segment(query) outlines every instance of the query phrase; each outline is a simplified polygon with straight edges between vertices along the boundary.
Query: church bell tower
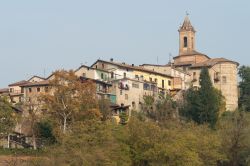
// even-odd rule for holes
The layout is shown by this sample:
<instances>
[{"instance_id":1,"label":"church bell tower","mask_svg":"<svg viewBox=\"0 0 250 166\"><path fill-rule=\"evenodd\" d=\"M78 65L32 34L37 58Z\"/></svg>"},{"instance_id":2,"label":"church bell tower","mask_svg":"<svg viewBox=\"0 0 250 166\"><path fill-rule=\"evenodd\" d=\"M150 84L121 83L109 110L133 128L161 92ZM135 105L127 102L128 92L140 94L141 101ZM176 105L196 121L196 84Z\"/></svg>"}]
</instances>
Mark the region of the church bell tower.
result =
<instances>
[{"instance_id":1,"label":"church bell tower","mask_svg":"<svg viewBox=\"0 0 250 166\"><path fill-rule=\"evenodd\" d=\"M188 54L194 51L195 51L195 32L196 32L189 19L188 14L187 14L182 25L179 29L179 55L183 55Z\"/></svg>"}]
</instances>

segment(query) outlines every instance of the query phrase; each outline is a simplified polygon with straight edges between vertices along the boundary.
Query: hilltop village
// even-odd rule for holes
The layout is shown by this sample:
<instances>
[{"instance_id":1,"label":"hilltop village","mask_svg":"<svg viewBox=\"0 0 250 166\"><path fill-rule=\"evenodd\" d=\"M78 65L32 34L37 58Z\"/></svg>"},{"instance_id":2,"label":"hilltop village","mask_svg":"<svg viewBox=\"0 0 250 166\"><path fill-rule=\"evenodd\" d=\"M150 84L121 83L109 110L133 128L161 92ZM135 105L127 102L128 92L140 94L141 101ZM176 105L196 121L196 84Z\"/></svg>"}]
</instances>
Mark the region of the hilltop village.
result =
<instances>
[{"instance_id":1,"label":"hilltop village","mask_svg":"<svg viewBox=\"0 0 250 166\"><path fill-rule=\"evenodd\" d=\"M250 147L250 117L249 113L250 107L250 66L241 66L238 71L239 64L234 61L219 57L213 58L203 53L198 52L196 48L196 32L187 15L178 30L179 34L179 53L166 65L146 64L137 65L118 62L112 58L108 60L98 59L91 66L82 65L73 70L58 70L52 73L46 78L35 75L28 79L9 84L7 88L0 89L0 157L7 153L14 154L16 158L7 157L7 162L14 161L14 165L20 165L27 161L27 165L126 165L130 166L165 165L212 165L216 166L239 165L249 165ZM238 87L237 73L241 79ZM1 158L0 165L5 161Z\"/></svg>"},{"instance_id":2,"label":"hilltop village","mask_svg":"<svg viewBox=\"0 0 250 166\"><path fill-rule=\"evenodd\" d=\"M179 29L179 55L175 56L172 62L164 65L144 64L137 66L123 62L117 62L113 59L107 60L98 60L90 66L83 65L74 71L76 76L84 80L92 80L96 85L96 94L98 98L103 98L110 99L113 110L140 110L140 104L142 103L144 95L149 95L158 96L159 94L166 95L170 95L175 99L180 98L183 91L187 90L191 85L195 88L199 88L199 78L200 72L203 67L207 67L214 87L221 91L225 98L227 111L234 111L238 106L237 70L239 63L223 58L211 58L206 54L196 51L195 34L196 32L190 21L187 15L182 25ZM24 101L24 102L40 93L46 93L49 91L50 81L54 78L53 73L47 78L43 78L38 76L34 76L28 80L24 80L9 84L9 87L0 90L0 94L3 95L9 96L11 102L14 104Z\"/></svg>"}]
</instances>

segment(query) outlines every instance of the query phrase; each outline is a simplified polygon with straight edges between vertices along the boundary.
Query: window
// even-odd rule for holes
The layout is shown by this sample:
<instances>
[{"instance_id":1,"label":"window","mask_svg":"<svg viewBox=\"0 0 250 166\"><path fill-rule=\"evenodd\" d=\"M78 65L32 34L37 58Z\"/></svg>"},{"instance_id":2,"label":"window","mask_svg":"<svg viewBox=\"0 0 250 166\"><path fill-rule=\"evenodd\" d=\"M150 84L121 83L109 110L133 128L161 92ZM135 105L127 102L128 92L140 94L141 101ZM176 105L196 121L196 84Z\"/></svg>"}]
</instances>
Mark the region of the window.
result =
<instances>
[{"instance_id":1,"label":"window","mask_svg":"<svg viewBox=\"0 0 250 166\"><path fill-rule=\"evenodd\" d=\"M111 78L114 78L114 74L115 73L111 72Z\"/></svg>"},{"instance_id":2,"label":"window","mask_svg":"<svg viewBox=\"0 0 250 166\"><path fill-rule=\"evenodd\" d=\"M104 79L104 76L102 72L101 75L101 79Z\"/></svg>"},{"instance_id":3,"label":"window","mask_svg":"<svg viewBox=\"0 0 250 166\"><path fill-rule=\"evenodd\" d=\"M188 45L187 37L184 37L184 47L187 47Z\"/></svg>"},{"instance_id":4,"label":"window","mask_svg":"<svg viewBox=\"0 0 250 166\"><path fill-rule=\"evenodd\" d=\"M132 108L135 108L136 106L134 100L132 103Z\"/></svg>"},{"instance_id":5,"label":"window","mask_svg":"<svg viewBox=\"0 0 250 166\"><path fill-rule=\"evenodd\" d=\"M168 80L168 85L171 86L171 82L172 81Z\"/></svg>"},{"instance_id":6,"label":"window","mask_svg":"<svg viewBox=\"0 0 250 166\"><path fill-rule=\"evenodd\" d=\"M124 71L123 76L124 74L124 78L126 78L126 73Z\"/></svg>"},{"instance_id":7,"label":"window","mask_svg":"<svg viewBox=\"0 0 250 166\"><path fill-rule=\"evenodd\" d=\"M29 90L29 94L30 93L32 92L32 88L27 89Z\"/></svg>"},{"instance_id":8,"label":"window","mask_svg":"<svg viewBox=\"0 0 250 166\"><path fill-rule=\"evenodd\" d=\"M164 88L164 80L162 80L162 88Z\"/></svg>"},{"instance_id":9,"label":"window","mask_svg":"<svg viewBox=\"0 0 250 166\"><path fill-rule=\"evenodd\" d=\"M125 94L125 100L128 100L128 94Z\"/></svg>"},{"instance_id":10,"label":"window","mask_svg":"<svg viewBox=\"0 0 250 166\"><path fill-rule=\"evenodd\" d=\"M197 79L196 78L196 72L193 72L193 80Z\"/></svg>"},{"instance_id":11,"label":"window","mask_svg":"<svg viewBox=\"0 0 250 166\"><path fill-rule=\"evenodd\" d=\"M38 87L37 90L37 92L40 92L40 87Z\"/></svg>"},{"instance_id":12,"label":"window","mask_svg":"<svg viewBox=\"0 0 250 166\"><path fill-rule=\"evenodd\" d=\"M137 75L135 75L135 78L139 80L139 76Z\"/></svg>"},{"instance_id":13,"label":"window","mask_svg":"<svg viewBox=\"0 0 250 166\"><path fill-rule=\"evenodd\" d=\"M47 91L48 93L49 89L46 85L45 90L46 93Z\"/></svg>"},{"instance_id":14,"label":"window","mask_svg":"<svg viewBox=\"0 0 250 166\"><path fill-rule=\"evenodd\" d=\"M227 83L227 81L226 76L223 76L222 79L222 83Z\"/></svg>"},{"instance_id":15,"label":"window","mask_svg":"<svg viewBox=\"0 0 250 166\"><path fill-rule=\"evenodd\" d=\"M14 88L10 88L10 92L13 93L14 92Z\"/></svg>"},{"instance_id":16,"label":"window","mask_svg":"<svg viewBox=\"0 0 250 166\"><path fill-rule=\"evenodd\" d=\"M137 83L132 83L132 87L135 88L139 88L139 84Z\"/></svg>"},{"instance_id":17,"label":"window","mask_svg":"<svg viewBox=\"0 0 250 166\"><path fill-rule=\"evenodd\" d=\"M155 78L155 82L157 83L157 78Z\"/></svg>"},{"instance_id":18,"label":"window","mask_svg":"<svg viewBox=\"0 0 250 166\"><path fill-rule=\"evenodd\" d=\"M150 90L150 84L146 83L143 84L143 89L146 90Z\"/></svg>"},{"instance_id":19,"label":"window","mask_svg":"<svg viewBox=\"0 0 250 166\"><path fill-rule=\"evenodd\" d=\"M21 91L21 93L24 93L24 88L22 86Z\"/></svg>"},{"instance_id":20,"label":"window","mask_svg":"<svg viewBox=\"0 0 250 166\"><path fill-rule=\"evenodd\" d=\"M152 78L150 76L149 81L152 82Z\"/></svg>"},{"instance_id":21,"label":"window","mask_svg":"<svg viewBox=\"0 0 250 166\"><path fill-rule=\"evenodd\" d=\"M215 72L214 75L214 82L219 82L220 80L220 73L219 72Z\"/></svg>"},{"instance_id":22,"label":"window","mask_svg":"<svg viewBox=\"0 0 250 166\"><path fill-rule=\"evenodd\" d=\"M83 73L82 76L85 77L86 77L86 73Z\"/></svg>"},{"instance_id":23,"label":"window","mask_svg":"<svg viewBox=\"0 0 250 166\"><path fill-rule=\"evenodd\" d=\"M104 64L102 62L102 69L104 69Z\"/></svg>"}]
</instances>

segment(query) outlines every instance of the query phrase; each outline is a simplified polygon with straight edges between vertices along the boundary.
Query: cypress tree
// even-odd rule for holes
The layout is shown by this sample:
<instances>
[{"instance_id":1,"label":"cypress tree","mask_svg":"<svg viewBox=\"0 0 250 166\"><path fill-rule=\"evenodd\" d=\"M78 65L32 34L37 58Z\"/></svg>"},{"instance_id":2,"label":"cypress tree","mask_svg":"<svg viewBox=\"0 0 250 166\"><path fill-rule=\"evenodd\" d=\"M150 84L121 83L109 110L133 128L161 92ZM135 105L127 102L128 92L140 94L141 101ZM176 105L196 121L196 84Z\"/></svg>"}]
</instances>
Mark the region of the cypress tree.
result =
<instances>
[{"instance_id":1,"label":"cypress tree","mask_svg":"<svg viewBox=\"0 0 250 166\"><path fill-rule=\"evenodd\" d=\"M192 87L186 92L185 99L185 103L184 107L181 111L181 114L189 119L191 119L200 124L207 123L213 128L218 120L219 112L224 109L221 108L224 107L223 103L223 97L220 91L219 91L214 88L207 68L202 68L200 75L200 81L199 79L200 86L201 87L197 90Z\"/></svg>"},{"instance_id":2,"label":"cypress tree","mask_svg":"<svg viewBox=\"0 0 250 166\"><path fill-rule=\"evenodd\" d=\"M200 82L200 87L198 91L199 98L201 103L200 103L199 115L199 123L208 123L213 127L216 123L218 118L220 107L220 97L218 97L218 94L212 84L211 79L209 75L208 69L204 67L202 70L201 69L199 84Z\"/></svg>"}]
</instances>

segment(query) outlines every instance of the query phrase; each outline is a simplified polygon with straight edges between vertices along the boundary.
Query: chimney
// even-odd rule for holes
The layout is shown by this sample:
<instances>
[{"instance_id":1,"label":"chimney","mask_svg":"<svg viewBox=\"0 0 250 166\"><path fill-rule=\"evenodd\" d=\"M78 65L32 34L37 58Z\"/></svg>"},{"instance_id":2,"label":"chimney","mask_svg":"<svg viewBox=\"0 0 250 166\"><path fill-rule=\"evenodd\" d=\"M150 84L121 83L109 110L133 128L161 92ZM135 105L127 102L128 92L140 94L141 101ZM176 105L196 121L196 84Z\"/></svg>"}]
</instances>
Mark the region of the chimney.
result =
<instances>
[{"instance_id":1,"label":"chimney","mask_svg":"<svg viewBox=\"0 0 250 166\"><path fill-rule=\"evenodd\" d=\"M110 61L113 62L113 58L111 58Z\"/></svg>"},{"instance_id":2,"label":"chimney","mask_svg":"<svg viewBox=\"0 0 250 166\"><path fill-rule=\"evenodd\" d=\"M134 64L132 64L132 67L134 67Z\"/></svg>"}]
</instances>

